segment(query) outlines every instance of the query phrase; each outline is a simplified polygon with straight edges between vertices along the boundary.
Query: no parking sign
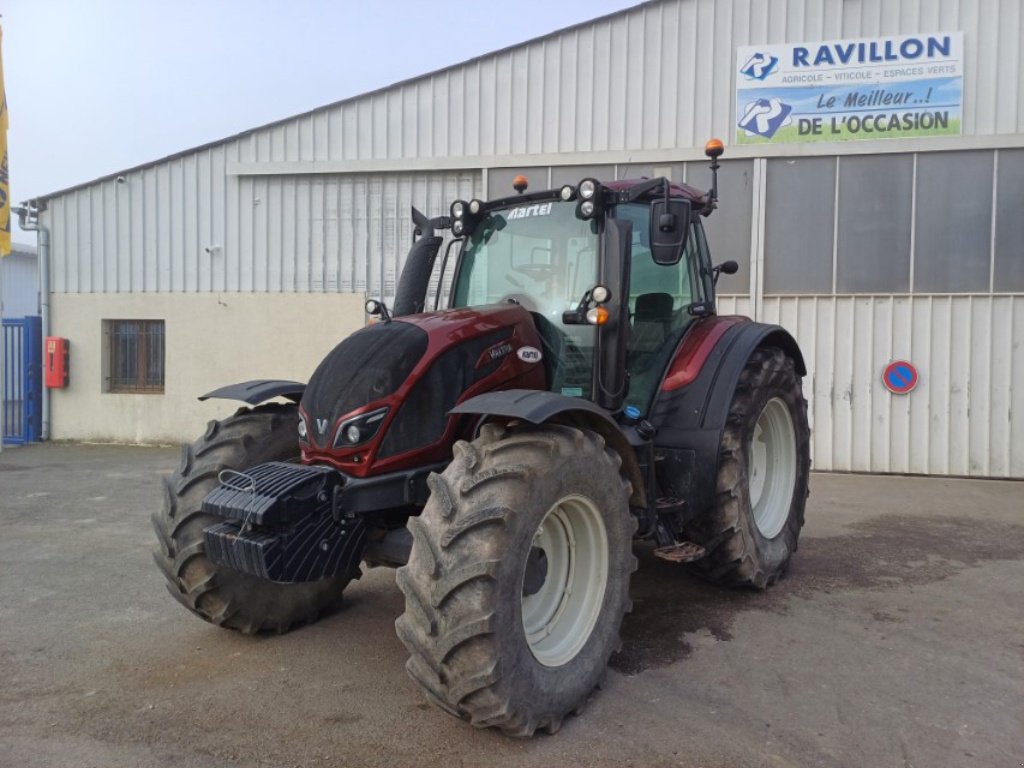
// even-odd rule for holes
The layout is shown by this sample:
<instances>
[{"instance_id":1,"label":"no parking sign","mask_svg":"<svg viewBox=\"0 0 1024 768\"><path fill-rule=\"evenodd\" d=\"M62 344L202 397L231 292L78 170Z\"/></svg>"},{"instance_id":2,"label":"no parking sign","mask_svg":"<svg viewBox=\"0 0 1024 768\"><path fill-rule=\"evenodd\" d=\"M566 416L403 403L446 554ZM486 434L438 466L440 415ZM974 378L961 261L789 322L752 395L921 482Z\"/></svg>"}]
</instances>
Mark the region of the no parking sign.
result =
<instances>
[{"instance_id":1,"label":"no parking sign","mask_svg":"<svg viewBox=\"0 0 1024 768\"><path fill-rule=\"evenodd\" d=\"M915 388L919 380L918 370L909 362L900 360L892 362L885 368L882 377L884 386L893 394L907 394Z\"/></svg>"}]
</instances>

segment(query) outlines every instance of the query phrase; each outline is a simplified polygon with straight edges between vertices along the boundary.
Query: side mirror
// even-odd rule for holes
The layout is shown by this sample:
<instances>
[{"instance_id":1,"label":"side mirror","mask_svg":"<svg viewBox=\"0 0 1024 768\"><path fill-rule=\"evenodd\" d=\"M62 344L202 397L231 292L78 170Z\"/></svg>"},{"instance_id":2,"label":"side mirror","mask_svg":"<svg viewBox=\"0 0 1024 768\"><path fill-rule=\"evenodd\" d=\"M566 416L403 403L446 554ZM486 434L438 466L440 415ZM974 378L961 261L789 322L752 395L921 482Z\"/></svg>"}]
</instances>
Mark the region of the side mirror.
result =
<instances>
[{"instance_id":1,"label":"side mirror","mask_svg":"<svg viewBox=\"0 0 1024 768\"><path fill-rule=\"evenodd\" d=\"M667 266L677 264L682 257L686 244L690 226L691 207L688 200L656 200L651 203L650 220L650 248L655 263Z\"/></svg>"},{"instance_id":2,"label":"side mirror","mask_svg":"<svg viewBox=\"0 0 1024 768\"><path fill-rule=\"evenodd\" d=\"M732 275L738 272L739 267L737 262L733 260L729 260L713 267L713 278L716 285L720 274Z\"/></svg>"}]
</instances>

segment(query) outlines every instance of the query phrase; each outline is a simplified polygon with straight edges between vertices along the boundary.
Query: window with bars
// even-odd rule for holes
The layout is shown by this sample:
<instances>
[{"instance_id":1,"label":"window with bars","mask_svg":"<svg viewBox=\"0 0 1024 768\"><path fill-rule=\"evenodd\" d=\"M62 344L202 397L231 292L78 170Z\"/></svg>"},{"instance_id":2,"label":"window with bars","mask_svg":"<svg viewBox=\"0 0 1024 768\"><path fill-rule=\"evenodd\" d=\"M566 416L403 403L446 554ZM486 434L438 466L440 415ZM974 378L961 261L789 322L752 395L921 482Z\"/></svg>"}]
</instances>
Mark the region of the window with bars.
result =
<instances>
[{"instance_id":1,"label":"window with bars","mask_svg":"<svg viewBox=\"0 0 1024 768\"><path fill-rule=\"evenodd\" d=\"M108 391L115 393L140 393L159 394L164 392L165 362L165 324L163 320L104 320L108 348Z\"/></svg>"}]
</instances>

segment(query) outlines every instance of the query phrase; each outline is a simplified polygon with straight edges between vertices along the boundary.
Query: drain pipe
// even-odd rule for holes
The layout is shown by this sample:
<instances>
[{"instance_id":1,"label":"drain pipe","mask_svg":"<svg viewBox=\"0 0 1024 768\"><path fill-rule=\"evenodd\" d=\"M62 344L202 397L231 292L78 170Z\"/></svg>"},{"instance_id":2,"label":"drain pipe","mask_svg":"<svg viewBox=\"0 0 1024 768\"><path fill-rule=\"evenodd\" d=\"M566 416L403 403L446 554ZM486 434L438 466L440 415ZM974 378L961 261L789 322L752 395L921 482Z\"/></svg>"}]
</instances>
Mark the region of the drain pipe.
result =
<instances>
[{"instance_id":1,"label":"drain pipe","mask_svg":"<svg viewBox=\"0 0 1024 768\"><path fill-rule=\"evenodd\" d=\"M41 320L43 342L50 334L50 234L48 229L39 223L38 215L46 207L40 208L37 202L33 200L17 208L13 208L12 212L18 215L21 230L37 232L38 267L39 271L39 305ZM44 386L42 390L41 417L41 441L47 441L50 437L50 391Z\"/></svg>"}]
</instances>

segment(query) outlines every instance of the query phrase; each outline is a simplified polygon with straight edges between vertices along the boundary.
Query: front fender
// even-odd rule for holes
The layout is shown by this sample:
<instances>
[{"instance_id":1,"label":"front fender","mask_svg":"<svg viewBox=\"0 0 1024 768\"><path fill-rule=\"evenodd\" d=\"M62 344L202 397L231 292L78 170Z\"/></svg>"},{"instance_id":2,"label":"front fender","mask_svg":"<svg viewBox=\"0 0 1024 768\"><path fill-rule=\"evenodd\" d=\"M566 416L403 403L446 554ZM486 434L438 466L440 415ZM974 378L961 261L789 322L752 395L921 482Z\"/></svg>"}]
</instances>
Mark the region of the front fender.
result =
<instances>
[{"instance_id":1,"label":"front fender","mask_svg":"<svg viewBox=\"0 0 1024 768\"><path fill-rule=\"evenodd\" d=\"M218 388L199 397L200 402L210 399L218 399L237 400L253 406L276 397L283 397L296 403L301 400L306 384L288 380L252 380Z\"/></svg>"},{"instance_id":2,"label":"front fender","mask_svg":"<svg viewBox=\"0 0 1024 768\"><path fill-rule=\"evenodd\" d=\"M622 471L633 487L630 505L646 507L646 489L636 453L627 437L608 411L589 401L543 390L512 389L485 393L469 399L457 405L448 413L504 417L524 420L533 424L558 423L588 429L601 435L605 441L622 458Z\"/></svg>"}]
</instances>

